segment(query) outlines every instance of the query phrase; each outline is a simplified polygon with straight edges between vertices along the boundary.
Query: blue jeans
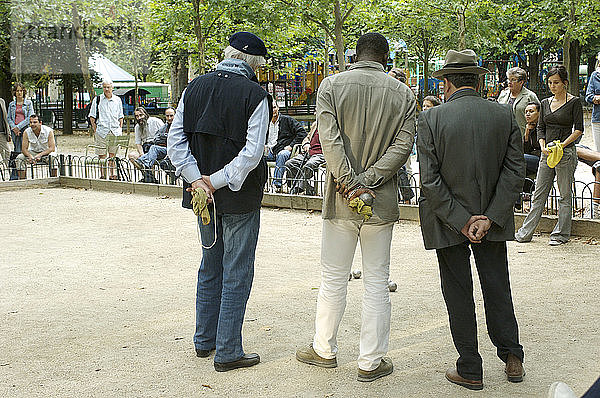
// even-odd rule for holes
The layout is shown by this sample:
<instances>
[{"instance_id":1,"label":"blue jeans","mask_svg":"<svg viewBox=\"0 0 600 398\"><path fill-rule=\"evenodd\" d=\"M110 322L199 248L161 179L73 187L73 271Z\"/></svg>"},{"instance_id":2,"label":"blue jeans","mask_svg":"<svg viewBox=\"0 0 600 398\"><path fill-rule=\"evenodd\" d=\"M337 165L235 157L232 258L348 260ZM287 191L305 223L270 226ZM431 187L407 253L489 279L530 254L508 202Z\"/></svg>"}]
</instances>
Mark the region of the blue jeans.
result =
<instances>
[{"instance_id":1,"label":"blue jeans","mask_svg":"<svg viewBox=\"0 0 600 398\"><path fill-rule=\"evenodd\" d=\"M22 145L23 131L21 131L21 134L17 136L11 129L10 135L11 134L12 141L14 146L14 152L22 153Z\"/></svg>"},{"instance_id":2,"label":"blue jeans","mask_svg":"<svg viewBox=\"0 0 600 398\"><path fill-rule=\"evenodd\" d=\"M143 164L145 168L151 168L155 162L155 161L164 159L167 155L167 149L168 148L156 145L151 145L148 151L137 159Z\"/></svg>"},{"instance_id":3,"label":"blue jeans","mask_svg":"<svg viewBox=\"0 0 600 398\"><path fill-rule=\"evenodd\" d=\"M235 361L244 355L241 332L247 302L253 282L255 253L260 223L260 210L242 214L225 214L215 217L211 207L211 222L205 226L198 220L203 246L210 246L214 240L214 222L217 222L217 241L211 249L202 249L202 258L198 274L196 301L196 328L194 338L195 348L205 350L216 348L214 361L219 363Z\"/></svg>"},{"instance_id":4,"label":"blue jeans","mask_svg":"<svg viewBox=\"0 0 600 398\"><path fill-rule=\"evenodd\" d=\"M537 174L539 163L540 157L533 155L528 154L524 154L524 157L526 165L526 176L534 175Z\"/></svg>"},{"instance_id":5,"label":"blue jeans","mask_svg":"<svg viewBox=\"0 0 600 398\"><path fill-rule=\"evenodd\" d=\"M266 161L275 161L276 165L274 173L273 184L277 187L282 187L282 180L285 170L285 162L290 159L291 153L290 151L284 149L279 151L276 156L270 151L267 156L265 156Z\"/></svg>"}]
</instances>

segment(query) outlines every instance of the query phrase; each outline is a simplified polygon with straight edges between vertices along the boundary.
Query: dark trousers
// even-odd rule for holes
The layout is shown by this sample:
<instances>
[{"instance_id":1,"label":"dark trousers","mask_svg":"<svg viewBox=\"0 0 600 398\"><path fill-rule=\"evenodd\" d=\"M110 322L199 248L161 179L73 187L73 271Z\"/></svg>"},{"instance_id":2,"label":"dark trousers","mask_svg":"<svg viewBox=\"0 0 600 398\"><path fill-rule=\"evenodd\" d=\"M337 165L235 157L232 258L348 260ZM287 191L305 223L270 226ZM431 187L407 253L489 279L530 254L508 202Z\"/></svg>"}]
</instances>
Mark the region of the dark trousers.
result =
<instances>
[{"instance_id":1,"label":"dark trousers","mask_svg":"<svg viewBox=\"0 0 600 398\"><path fill-rule=\"evenodd\" d=\"M509 279L506 242L491 242L484 239L482 243L470 245L466 243L437 250L440 272L442 292L448 310L451 333L459 356L456 364L458 373L464 378L475 380L483 380L482 359L478 351L477 329L473 291L473 283L470 262L471 250L474 256L483 295L487 328L491 341L497 348L497 356L505 363L510 352L522 361L524 356L523 349L519 343L517 322L514 313Z\"/></svg>"}]
</instances>

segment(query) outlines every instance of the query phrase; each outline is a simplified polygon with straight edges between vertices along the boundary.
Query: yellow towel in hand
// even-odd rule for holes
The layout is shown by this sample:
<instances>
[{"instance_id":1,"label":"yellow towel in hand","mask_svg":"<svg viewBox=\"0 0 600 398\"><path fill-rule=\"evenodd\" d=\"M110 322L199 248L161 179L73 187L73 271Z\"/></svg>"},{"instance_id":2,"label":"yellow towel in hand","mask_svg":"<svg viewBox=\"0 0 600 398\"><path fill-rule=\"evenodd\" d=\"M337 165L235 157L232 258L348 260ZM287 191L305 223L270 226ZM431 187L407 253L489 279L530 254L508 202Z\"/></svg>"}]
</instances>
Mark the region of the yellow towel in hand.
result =
<instances>
[{"instance_id":1,"label":"yellow towel in hand","mask_svg":"<svg viewBox=\"0 0 600 398\"><path fill-rule=\"evenodd\" d=\"M201 188L197 188L191 191L192 197L191 202L193 206L193 211L196 216L200 216L202 221L202 225L206 225L210 223L210 216L208 208L208 197L205 191Z\"/></svg>"},{"instance_id":2,"label":"yellow towel in hand","mask_svg":"<svg viewBox=\"0 0 600 398\"><path fill-rule=\"evenodd\" d=\"M364 221L367 221L373 215L371 206L365 205L363 201L363 200L358 197L357 197L353 199L348 203L348 207L352 209L352 211L353 211L363 216Z\"/></svg>"},{"instance_id":3,"label":"yellow towel in hand","mask_svg":"<svg viewBox=\"0 0 600 398\"><path fill-rule=\"evenodd\" d=\"M548 167L553 168L559 163L562 158L563 154L563 148L562 144L560 140L557 140L553 141L555 145L551 146L547 146L547 150L550 152L547 158L547 163Z\"/></svg>"}]
</instances>

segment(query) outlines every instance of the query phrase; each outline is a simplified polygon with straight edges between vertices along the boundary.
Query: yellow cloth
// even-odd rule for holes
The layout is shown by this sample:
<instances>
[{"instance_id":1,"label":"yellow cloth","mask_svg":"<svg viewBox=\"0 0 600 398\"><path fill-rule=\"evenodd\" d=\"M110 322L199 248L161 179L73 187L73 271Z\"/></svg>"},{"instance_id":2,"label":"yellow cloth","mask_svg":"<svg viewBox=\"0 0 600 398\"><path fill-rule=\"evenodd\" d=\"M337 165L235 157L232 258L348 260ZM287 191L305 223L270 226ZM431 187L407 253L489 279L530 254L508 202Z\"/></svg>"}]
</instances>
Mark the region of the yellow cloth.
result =
<instances>
[{"instance_id":1,"label":"yellow cloth","mask_svg":"<svg viewBox=\"0 0 600 398\"><path fill-rule=\"evenodd\" d=\"M196 216L200 216L202 221L202 225L206 225L210 223L210 215L208 209L208 198L206 193L202 188L197 188L192 191L192 197L191 202L193 207L193 211Z\"/></svg>"},{"instance_id":2,"label":"yellow cloth","mask_svg":"<svg viewBox=\"0 0 600 398\"><path fill-rule=\"evenodd\" d=\"M357 197L353 199L348 203L348 207L358 214L362 215L365 222L366 221L373 215L371 206L365 205L363 201L363 200L358 197Z\"/></svg>"},{"instance_id":3,"label":"yellow cloth","mask_svg":"<svg viewBox=\"0 0 600 398\"><path fill-rule=\"evenodd\" d=\"M550 152L547 158L547 163L548 167L553 168L559 163L562 158L563 154L563 148L562 144L560 140L558 140L554 141L555 145L553 146L547 146L547 150Z\"/></svg>"}]
</instances>

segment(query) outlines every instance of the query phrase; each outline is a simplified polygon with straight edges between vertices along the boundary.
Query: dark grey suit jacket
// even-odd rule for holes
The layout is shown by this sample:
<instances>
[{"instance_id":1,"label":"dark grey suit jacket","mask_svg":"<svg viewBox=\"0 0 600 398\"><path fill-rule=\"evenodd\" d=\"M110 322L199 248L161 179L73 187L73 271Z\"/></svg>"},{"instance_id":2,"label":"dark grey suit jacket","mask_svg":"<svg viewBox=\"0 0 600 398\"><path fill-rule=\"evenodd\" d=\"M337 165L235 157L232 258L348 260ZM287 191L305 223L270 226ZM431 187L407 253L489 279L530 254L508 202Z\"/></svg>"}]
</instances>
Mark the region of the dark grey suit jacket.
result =
<instances>
[{"instance_id":1,"label":"dark grey suit jacket","mask_svg":"<svg viewBox=\"0 0 600 398\"><path fill-rule=\"evenodd\" d=\"M419 200L420 223L426 249L438 249L453 246L469 240L460 231L472 215L485 214L493 223L485 238L491 241L505 241L514 239L514 227L513 206L523 186L525 168L520 130L509 106L482 99L472 88L456 91L444 104L421 113L418 122L417 147L422 191Z\"/></svg>"}]
</instances>

